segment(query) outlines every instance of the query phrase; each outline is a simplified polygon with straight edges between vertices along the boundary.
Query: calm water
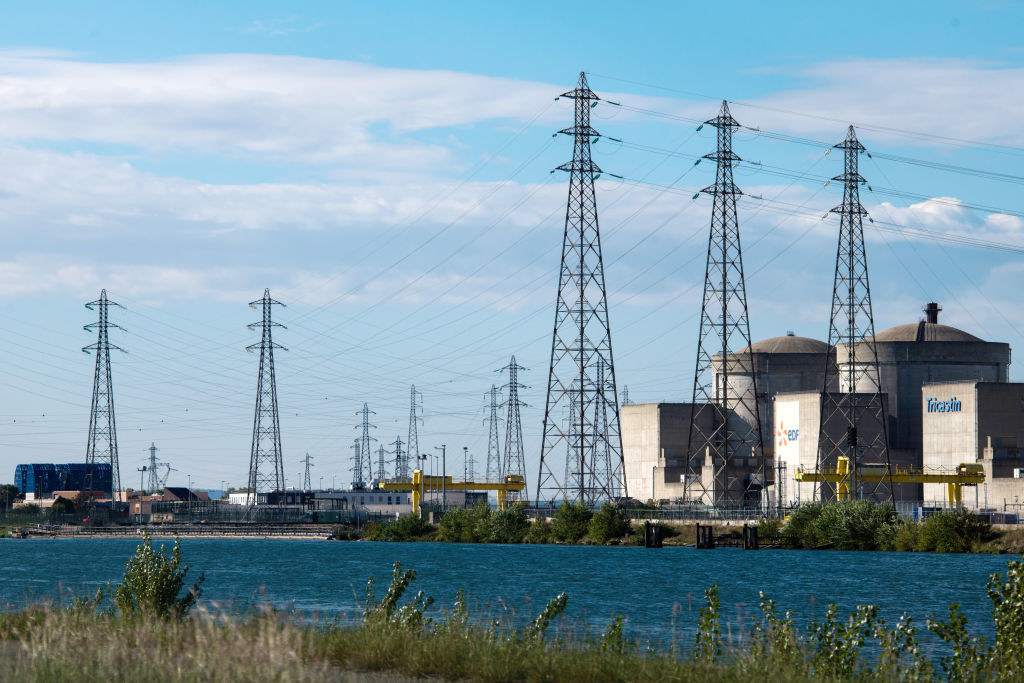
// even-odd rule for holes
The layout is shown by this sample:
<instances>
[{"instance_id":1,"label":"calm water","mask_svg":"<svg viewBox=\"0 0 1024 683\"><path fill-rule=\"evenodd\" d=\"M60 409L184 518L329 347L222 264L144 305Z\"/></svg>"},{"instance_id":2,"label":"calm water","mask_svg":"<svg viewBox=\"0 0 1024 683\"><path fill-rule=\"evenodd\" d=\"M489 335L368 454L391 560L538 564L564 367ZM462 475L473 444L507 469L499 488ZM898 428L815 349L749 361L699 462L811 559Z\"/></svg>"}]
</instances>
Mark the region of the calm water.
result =
<instances>
[{"instance_id":1,"label":"calm water","mask_svg":"<svg viewBox=\"0 0 1024 683\"><path fill-rule=\"evenodd\" d=\"M626 615L633 636L660 639L693 631L705 587L718 583L728 632L738 634L737 624L758 614L758 589L776 601L781 611L793 609L801 623L821 617L828 603L835 602L846 612L860 603L875 603L890 624L905 610L923 628L926 615L945 612L947 604L959 601L976 632L991 632L991 606L984 592L987 575L1005 569L1009 556L872 553L669 549L653 550L629 547L588 547L357 543L315 541L184 539L181 545L193 573L206 572L204 601L216 601L241 609L260 602L325 616L351 617L358 614L366 579L375 575L382 595L394 560L419 571L415 585L443 606L451 604L459 587L465 590L475 611L497 616L509 608L520 620L532 619L548 600L564 590L570 597L564 619L597 630L616 614ZM128 539L0 540L0 604L10 606L75 595L92 595L97 587L118 578L138 542Z\"/></svg>"}]
</instances>

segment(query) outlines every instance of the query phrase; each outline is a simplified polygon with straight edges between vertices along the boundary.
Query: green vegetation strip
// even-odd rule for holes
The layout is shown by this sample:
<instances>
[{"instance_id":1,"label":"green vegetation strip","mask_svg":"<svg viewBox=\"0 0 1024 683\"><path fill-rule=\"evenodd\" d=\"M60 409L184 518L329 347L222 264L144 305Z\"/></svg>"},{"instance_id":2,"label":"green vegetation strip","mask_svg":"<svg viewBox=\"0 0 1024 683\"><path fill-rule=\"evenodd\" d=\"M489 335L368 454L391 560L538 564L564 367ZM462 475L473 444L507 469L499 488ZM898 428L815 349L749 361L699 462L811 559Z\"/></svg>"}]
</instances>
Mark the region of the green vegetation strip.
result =
<instances>
[{"instance_id":1,"label":"green vegetation strip","mask_svg":"<svg viewBox=\"0 0 1024 683\"><path fill-rule=\"evenodd\" d=\"M857 501L840 503L807 504L794 511L787 520L763 519L757 524L762 546L776 546L787 549L820 549L962 553L971 552L1020 554L1024 549L1024 530L996 530L973 514L963 509L940 511L919 522L901 519L891 505ZM495 510L482 503L472 508L452 508L445 512L436 526L414 516L406 516L390 522L374 522L360 527L336 526L331 534L333 539L399 542L412 541L437 541L462 543L644 545L643 526L631 522L625 510L606 503L595 511L581 504L565 503L558 508L550 522L543 520L531 521L522 506L515 504L504 510ZM694 525L657 522L666 545L692 545L695 540ZM740 531L735 527L718 527L715 534L739 537Z\"/></svg>"},{"instance_id":2,"label":"green vegetation strip","mask_svg":"<svg viewBox=\"0 0 1024 683\"><path fill-rule=\"evenodd\" d=\"M65 609L49 607L0 614L0 653L4 660L1 679L24 681L313 681L351 679L357 674L376 672L383 677L438 678L449 680L544 681L949 680L953 681L1020 680L1024 669L1024 562L1010 561L1006 574L989 577L988 594L992 601L995 639L990 643L969 634L967 621L956 605L950 605L947 618L929 617L925 626L946 644L935 661L919 645L918 629L905 614L891 629L872 606L862 605L844 618L830 605L823 620L800 632L789 612L779 616L775 603L761 594L761 615L741 640L743 649L728 648L723 641L717 585L707 589L694 640L654 650L626 638L622 616L612 620L600 634L584 634L555 626L570 598L558 594L526 627L504 619L490 621L470 618L461 592L452 607L433 610L433 600L421 592L407 598L416 575L396 562L387 591L379 598L373 579L368 582L363 613L355 622L308 622L295 615L267 609L239 618L208 611L200 604L203 576L186 590L188 573L177 541L170 553L145 538L127 564L121 583L109 584L90 599L78 599Z\"/></svg>"}]
</instances>

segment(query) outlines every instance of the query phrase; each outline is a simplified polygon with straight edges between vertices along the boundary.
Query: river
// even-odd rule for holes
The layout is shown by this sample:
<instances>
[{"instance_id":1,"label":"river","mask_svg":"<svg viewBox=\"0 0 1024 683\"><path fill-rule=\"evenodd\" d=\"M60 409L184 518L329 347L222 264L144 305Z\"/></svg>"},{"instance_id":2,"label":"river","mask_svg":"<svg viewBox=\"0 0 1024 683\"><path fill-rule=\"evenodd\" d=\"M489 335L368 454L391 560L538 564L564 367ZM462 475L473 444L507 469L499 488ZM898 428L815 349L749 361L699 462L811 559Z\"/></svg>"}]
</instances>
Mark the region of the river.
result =
<instances>
[{"instance_id":1,"label":"river","mask_svg":"<svg viewBox=\"0 0 1024 683\"><path fill-rule=\"evenodd\" d=\"M944 615L948 604L958 602L968 616L973 633L991 634L991 605L984 589L988 575L1004 570L1011 556L851 552L664 548L447 544L205 539L183 539L184 558L194 576L205 572L203 603L239 611L264 603L318 617L357 618L367 577L376 576L379 596L384 592L394 560L419 573L414 586L436 599L436 606L450 606L460 588L465 590L473 614L490 618L509 613L519 622L534 618L549 599L564 591L570 598L562 623L595 632L619 613L626 617L630 635L643 641L664 642L676 637L690 640L707 586L719 584L725 636L737 636L758 614L759 589L777 602L780 612L792 609L801 625L821 617L828 604L834 601L845 613L863 603L875 604L890 624L906 611L923 630L925 617L934 612ZM94 594L97 587L118 580L138 541L131 539L64 539L30 540L0 539L0 604L8 609L38 602Z\"/></svg>"}]
</instances>

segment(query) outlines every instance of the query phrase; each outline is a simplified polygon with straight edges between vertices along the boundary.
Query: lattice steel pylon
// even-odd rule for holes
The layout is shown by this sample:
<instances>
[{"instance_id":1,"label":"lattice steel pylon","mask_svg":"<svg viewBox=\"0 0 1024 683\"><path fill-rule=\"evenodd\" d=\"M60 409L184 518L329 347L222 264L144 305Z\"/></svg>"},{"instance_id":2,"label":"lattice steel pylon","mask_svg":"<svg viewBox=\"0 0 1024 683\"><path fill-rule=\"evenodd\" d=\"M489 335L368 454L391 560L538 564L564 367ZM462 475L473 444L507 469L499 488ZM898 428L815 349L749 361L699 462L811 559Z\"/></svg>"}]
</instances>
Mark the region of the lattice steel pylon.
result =
<instances>
[{"instance_id":1,"label":"lattice steel pylon","mask_svg":"<svg viewBox=\"0 0 1024 683\"><path fill-rule=\"evenodd\" d=\"M262 310L262 321L248 325L249 330L261 329L261 342L245 347L250 353L259 348L260 358L248 480L248 488L251 495L250 504L256 504L258 492L284 492L285 484L274 358L274 349L288 350L273 341L272 330L277 327L285 329L283 325L272 321L272 307L276 305L285 306L280 302L272 299L266 288L263 297L250 303L250 308Z\"/></svg>"},{"instance_id":2,"label":"lattice steel pylon","mask_svg":"<svg viewBox=\"0 0 1024 683\"><path fill-rule=\"evenodd\" d=\"M508 391L507 398L503 405L506 409L506 432L504 452L500 476L517 475L523 478L524 488L522 492L514 491L507 493L509 500L529 500L528 490L526 483L525 452L523 442L521 419L521 408L529 406L519 398L519 390L529 388L519 382L519 372L529 369L517 363L514 354L507 365L496 372L508 372L508 383L501 388Z\"/></svg>"},{"instance_id":3,"label":"lattice steel pylon","mask_svg":"<svg viewBox=\"0 0 1024 683\"><path fill-rule=\"evenodd\" d=\"M500 392L497 386L493 385L486 395L489 400L489 416L487 420L489 431L488 445L485 470L485 480L489 482L499 481L503 475L501 458L502 458L499 439L499 424L498 409L500 404L499 397Z\"/></svg>"},{"instance_id":4,"label":"lattice steel pylon","mask_svg":"<svg viewBox=\"0 0 1024 683\"><path fill-rule=\"evenodd\" d=\"M851 496L873 499L893 497L885 405L882 399L866 253L863 234L863 217L868 214L859 201L859 185L867 183L858 170L859 155L866 150L856 137L854 126L849 126L845 140L833 147L844 151L844 172L832 180L843 182L843 203L830 211L840 215L840 228L837 251L828 346L822 393L816 470L835 467L839 456L849 458L849 492ZM881 481L866 492L858 485L857 470L859 464L884 465L889 476L887 488ZM845 345L848 353L846 368L840 368L834 355L840 344ZM840 379L838 392L827 391L833 377ZM813 499L825 498L816 484Z\"/></svg>"},{"instance_id":5,"label":"lattice steel pylon","mask_svg":"<svg viewBox=\"0 0 1024 683\"><path fill-rule=\"evenodd\" d=\"M99 320L82 328L89 332L97 328L97 342L82 349L85 353L95 352L96 359L86 454L86 468L84 484L85 491L93 491L93 470L96 463L110 463L112 476L110 491L103 491L110 494L112 502L120 489L120 483L114 400L111 375L110 349L124 351L119 347L109 343L108 328L124 329L108 320L109 306L121 306L107 298L107 291L103 289L98 300L84 304L90 310L98 310Z\"/></svg>"},{"instance_id":6,"label":"lattice steel pylon","mask_svg":"<svg viewBox=\"0 0 1024 683\"><path fill-rule=\"evenodd\" d=\"M155 445L155 442L151 442L151 446L146 450L150 453L147 463L147 490L151 493L155 493L160 487L160 480L157 468L165 464L157 462L156 454L158 449Z\"/></svg>"},{"instance_id":7,"label":"lattice steel pylon","mask_svg":"<svg viewBox=\"0 0 1024 683\"><path fill-rule=\"evenodd\" d=\"M704 123L717 129L717 150L702 157L716 162L715 184L700 191L712 195L713 201L688 441L688 477L700 483L690 489L705 504L728 507L759 506L765 481L762 432L757 390L757 378L750 349L751 340L736 199L742 193L733 182L733 166L741 160L732 150L732 131L740 125L731 115L727 102L723 101L719 114ZM715 372L715 358L719 358L720 370Z\"/></svg>"},{"instance_id":8,"label":"lattice steel pylon","mask_svg":"<svg viewBox=\"0 0 1024 683\"><path fill-rule=\"evenodd\" d=\"M377 427L369 422L369 416L376 413L368 408L368 404L364 403L363 408L355 414L361 417L361 423L355 427L361 430L361 435L357 442L359 446L353 465L353 487L358 489L365 487L368 482L372 480L373 475L372 454L371 442L378 441L370 435L370 429Z\"/></svg>"},{"instance_id":9,"label":"lattice steel pylon","mask_svg":"<svg viewBox=\"0 0 1024 683\"><path fill-rule=\"evenodd\" d=\"M611 337L594 182L601 171L591 159L591 140L600 136L590 125L590 110L601 100L589 87L585 74L581 72L576 88L561 96L575 100L574 125L558 132L574 137L573 160L557 168L570 173L570 178L543 430L536 501L576 501L591 505L601 500L613 499L626 493ZM610 477L597 477L594 465L597 446L602 439L610 445L615 466ZM605 434L599 435L593 419L595 403L610 400L611 415ZM556 462L562 449L566 449L571 477L561 478ZM598 387L595 375L599 360L605 364L607 392ZM572 412L565 427L560 418L567 406ZM570 487L566 480L570 478L576 483Z\"/></svg>"},{"instance_id":10,"label":"lattice steel pylon","mask_svg":"<svg viewBox=\"0 0 1024 683\"><path fill-rule=\"evenodd\" d=\"M364 488L365 483L361 481L359 473L361 470L361 457L360 440L357 436L353 442L353 466L352 470L353 474L352 489L359 489Z\"/></svg>"},{"instance_id":11,"label":"lattice steel pylon","mask_svg":"<svg viewBox=\"0 0 1024 683\"><path fill-rule=\"evenodd\" d=\"M303 491L308 491L312 490L311 483L311 469L313 457L307 452L305 456L302 460L304 464Z\"/></svg>"},{"instance_id":12,"label":"lattice steel pylon","mask_svg":"<svg viewBox=\"0 0 1024 683\"><path fill-rule=\"evenodd\" d=\"M403 442L398 434L395 441L390 444L395 449L390 453L394 456L395 470L395 479L402 481L406 481L410 479L408 465L408 457L407 453L403 448Z\"/></svg>"},{"instance_id":13,"label":"lattice steel pylon","mask_svg":"<svg viewBox=\"0 0 1024 683\"><path fill-rule=\"evenodd\" d=\"M409 421L407 441L407 447L408 459L416 461L416 467L419 467L420 452L418 446L418 423L423 421L419 414L422 412L422 394L415 389L415 385L410 385L410 406Z\"/></svg>"},{"instance_id":14,"label":"lattice steel pylon","mask_svg":"<svg viewBox=\"0 0 1024 683\"><path fill-rule=\"evenodd\" d=\"M381 444L378 449L378 463L376 475L374 481L379 482L386 479L386 456L387 452L385 449L383 444Z\"/></svg>"}]
</instances>

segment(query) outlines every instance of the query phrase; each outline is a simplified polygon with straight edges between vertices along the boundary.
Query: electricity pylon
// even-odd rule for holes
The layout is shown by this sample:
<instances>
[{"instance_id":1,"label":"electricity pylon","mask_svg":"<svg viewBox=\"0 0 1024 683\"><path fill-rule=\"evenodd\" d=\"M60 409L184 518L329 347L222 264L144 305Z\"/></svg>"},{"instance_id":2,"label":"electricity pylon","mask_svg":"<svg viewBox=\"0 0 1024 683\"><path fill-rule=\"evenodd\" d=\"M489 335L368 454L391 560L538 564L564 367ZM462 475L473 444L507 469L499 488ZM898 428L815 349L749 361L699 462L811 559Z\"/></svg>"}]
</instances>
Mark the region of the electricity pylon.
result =
<instances>
[{"instance_id":1,"label":"electricity pylon","mask_svg":"<svg viewBox=\"0 0 1024 683\"><path fill-rule=\"evenodd\" d=\"M395 449L390 453L394 455L395 471L395 478L400 481L406 481L410 479L408 465L408 457L407 453L403 448L403 443L399 434L394 442L390 444Z\"/></svg>"},{"instance_id":2,"label":"electricity pylon","mask_svg":"<svg viewBox=\"0 0 1024 683\"><path fill-rule=\"evenodd\" d=\"M419 466L420 452L418 446L418 423L423 421L419 414L422 412L422 394L416 391L415 386L411 384L410 391L410 407L407 444L408 460L415 460L417 469ZM409 474L407 470L405 477L408 478Z\"/></svg>"},{"instance_id":3,"label":"electricity pylon","mask_svg":"<svg viewBox=\"0 0 1024 683\"><path fill-rule=\"evenodd\" d=\"M510 475L517 475L523 478L524 488L522 492L515 491L507 493L510 499L515 500L521 498L524 502L529 500L528 491L526 487L526 474L520 409L528 406L519 399L519 390L529 388L518 381L518 372L528 370L523 366L519 365L513 355L508 365L497 372L509 372L509 381L502 388L508 390L507 399L503 405L507 409L504 457L501 469L501 476Z\"/></svg>"},{"instance_id":4,"label":"electricity pylon","mask_svg":"<svg viewBox=\"0 0 1024 683\"><path fill-rule=\"evenodd\" d=\"M313 457L307 452L304 458L300 461L304 463L303 491L308 491L312 490L311 483L311 469Z\"/></svg>"},{"instance_id":5,"label":"electricity pylon","mask_svg":"<svg viewBox=\"0 0 1024 683\"><path fill-rule=\"evenodd\" d=\"M97 342L82 349L86 354L95 351L96 359L86 455L85 491L94 491L94 471L96 463L108 463L111 467L111 484L109 492L112 502L121 489L120 483L114 400L111 375L110 349L124 351L119 347L109 343L108 328L124 329L109 321L108 314L111 305L123 308L118 304L107 299L107 291L103 289L98 300L84 304L90 310L98 310L99 321L83 327L88 333L97 328Z\"/></svg>"},{"instance_id":6,"label":"electricity pylon","mask_svg":"<svg viewBox=\"0 0 1024 683\"><path fill-rule=\"evenodd\" d=\"M759 504L765 480L762 434L757 391L757 374L754 370L736 198L743 193L733 184L733 167L740 159L732 150L733 129L741 126L731 115L727 102L723 101L719 114L704 123L717 129L717 150L702 157L716 162L715 184L700 191L714 197L706 263L706 271L689 431L687 476L706 473L698 479L701 502L717 506L746 506ZM716 357L721 363L718 375L713 369ZM729 379L732 374L740 376L739 381Z\"/></svg>"},{"instance_id":7,"label":"electricity pylon","mask_svg":"<svg viewBox=\"0 0 1024 683\"><path fill-rule=\"evenodd\" d=\"M356 426L356 429L361 429L361 436L358 441L359 446L353 466L353 488L363 488L372 479L373 471L371 442L378 441L370 435L370 429L377 427L369 422L369 416L377 413L368 409L368 405L364 403L363 408L355 414L361 416L361 424Z\"/></svg>"},{"instance_id":8,"label":"electricity pylon","mask_svg":"<svg viewBox=\"0 0 1024 683\"><path fill-rule=\"evenodd\" d=\"M376 475L374 479L375 482L386 480L386 460L385 462L386 451L383 444L381 444L378 449L378 463Z\"/></svg>"},{"instance_id":9,"label":"electricity pylon","mask_svg":"<svg viewBox=\"0 0 1024 683\"><path fill-rule=\"evenodd\" d=\"M159 449L155 445L152 441L150 446L147 450L150 454L148 459L146 468L147 474L147 484L148 490L152 493L162 488L161 478L159 477L158 468L162 466L169 466L168 463L157 462L156 454Z\"/></svg>"},{"instance_id":10,"label":"electricity pylon","mask_svg":"<svg viewBox=\"0 0 1024 683\"><path fill-rule=\"evenodd\" d=\"M248 486L251 495L250 504L255 506L259 492L282 492L285 488L285 477L283 463L274 359L274 349L288 350L273 341L272 331L276 326L285 329L283 325L272 321L272 305L285 305L271 298L269 289L265 289L263 298L249 303L250 308L262 310L262 321L248 325L249 330L261 329L261 342L245 347L250 353L259 348L260 360L253 428Z\"/></svg>"},{"instance_id":11,"label":"electricity pylon","mask_svg":"<svg viewBox=\"0 0 1024 683\"><path fill-rule=\"evenodd\" d=\"M361 466L361 453L360 440L358 437L354 439L352 447L353 449L353 465L352 470L353 474L352 487L354 489L362 489L365 485L360 476Z\"/></svg>"},{"instance_id":12,"label":"electricity pylon","mask_svg":"<svg viewBox=\"0 0 1024 683\"><path fill-rule=\"evenodd\" d=\"M485 473L485 480L489 482L499 481L503 475L501 464L501 455L498 426L499 389L493 384L487 395L489 399L489 416L487 420L489 427L489 434Z\"/></svg>"},{"instance_id":13,"label":"electricity pylon","mask_svg":"<svg viewBox=\"0 0 1024 683\"><path fill-rule=\"evenodd\" d=\"M569 172L570 178L553 334L536 501L578 501L589 505L626 494L611 338L594 182L601 171L591 158L591 140L600 136L590 125L590 111L601 99L589 88L585 74L581 72L576 88L561 96L575 100L574 125L558 132L574 137L573 160L555 169ZM598 477L595 471L596 445L603 440L609 443L615 467L609 477ZM593 419L595 404L608 400L611 414L605 434L598 434ZM604 363L607 380L607 391L598 388L595 375L599 359ZM568 476L563 479L557 463L561 452L566 452ZM568 426L563 425L560 417L568 406L571 410Z\"/></svg>"},{"instance_id":14,"label":"electricity pylon","mask_svg":"<svg viewBox=\"0 0 1024 683\"><path fill-rule=\"evenodd\" d=\"M863 218L867 213L859 201L859 185L867 183L858 170L859 155L866 150L856 137L854 127L850 125L845 140L833 147L844 151L844 173L832 179L843 182L843 203L830 211L840 215L840 227L835 270L828 348L822 393L816 469L835 467L839 456L846 456L850 462L848 484L850 495L871 498L893 498L886 412L882 399L866 253L863 235ZM887 469L888 491L879 491L882 482L873 485L870 491L862 491L857 478L857 468L860 463L882 465ZM846 366L840 370L834 355L839 344L845 345L848 353ZM838 392L829 392L830 380L835 384L834 376L840 380ZM814 499L823 493L815 486Z\"/></svg>"}]
</instances>

